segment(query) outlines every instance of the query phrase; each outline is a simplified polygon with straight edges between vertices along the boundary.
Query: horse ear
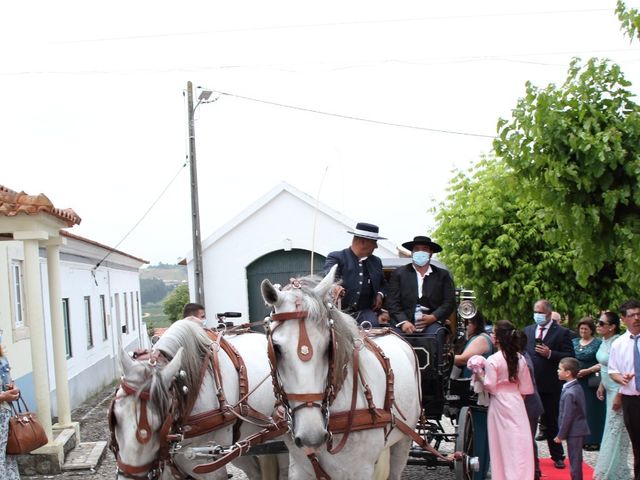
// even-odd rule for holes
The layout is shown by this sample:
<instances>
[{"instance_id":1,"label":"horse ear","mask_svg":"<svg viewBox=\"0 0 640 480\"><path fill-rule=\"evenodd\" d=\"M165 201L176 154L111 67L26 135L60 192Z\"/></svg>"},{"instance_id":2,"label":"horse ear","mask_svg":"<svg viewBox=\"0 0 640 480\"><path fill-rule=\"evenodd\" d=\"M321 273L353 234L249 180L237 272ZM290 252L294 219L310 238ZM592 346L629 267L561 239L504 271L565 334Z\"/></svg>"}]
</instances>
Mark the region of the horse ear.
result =
<instances>
[{"instance_id":1,"label":"horse ear","mask_svg":"<svg viewBox=\"0 0 640 480\"><path fill-rule=\"evenodd\" d=\"M261 291L263 298L268 305L277 306L280 302L280 292L273 285L268 279L264 279L261 284Z\"/></svg>"},{"instance_id":2,"label":"horse ear","mask_svg":"<svg viewBox=\"0 0 640 480\"><path fill-rule=\"evenodd\" d=\"M120 363L122 368L122 372L124 376L128 376L127 375L132 369L134 365L134 362L128 352L127 352L123 349L121 349L120 354Z\"/></svg>"},{"instance_id":3,"label":"horse ear","mask_svg":"<svg viewBox=\"0 0 640 480\"><path fill-rule=\"evenodd\" d=\"M163 368L160 375L162 383L166 386L169 386L180 369L182 363L183 347L180 347L174 357L165 368Z\"/></svg>"},{"instance_id":4,"label":"horse ear","mask_svg":"<svg viewBox=\"0 0 640 480\"><path fill-rule=\"evenodd\" d=\"M336 263L329 271L320 283L314 288L314 292L321 298L324 298L330 290L334 283L335 275L338 266Z\"/></svg>"}]
</instances>

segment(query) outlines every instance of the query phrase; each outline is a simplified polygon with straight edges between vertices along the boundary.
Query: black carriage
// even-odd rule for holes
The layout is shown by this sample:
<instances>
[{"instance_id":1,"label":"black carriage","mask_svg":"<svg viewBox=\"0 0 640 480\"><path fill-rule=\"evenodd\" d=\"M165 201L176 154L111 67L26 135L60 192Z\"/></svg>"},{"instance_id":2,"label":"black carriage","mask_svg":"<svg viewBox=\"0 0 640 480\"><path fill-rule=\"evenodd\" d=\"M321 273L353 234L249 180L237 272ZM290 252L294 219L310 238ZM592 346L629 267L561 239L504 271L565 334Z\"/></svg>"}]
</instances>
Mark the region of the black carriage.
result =
<instances>
[{"instance_id":1,"label":"black carriage","mask_svg":"<svg viewBox=\"0 0 640 480\"><path fill-rule=\"evenodd\" d=\"M466 320L474 316L477 310L473 291L460 288L456 290L457 309L452 314L444 327L444 338L439 342L436 338L420 334L403 336L412 346L416 355L421 376L423 417L416 430L438 451L443 443L453 443L455 451L464 453L464 459L451 464L439 459L431 453L416 445L411 450L408 465L422 465L428 468L445 467L454 468L456 480L470 480L480 467L478 455L480 449L487 448L486 431L486 407L477 405L477 396L473 391L470 378L461 378L454 373L453 354L464 339ZM408 259L396 259L385 262L385 272L390 273L393 269L406 263ZM455 429L447 431L443 423L446 417ZM476 445L478 435L483 438L482 445ZM435 261L439 267L447 269L445 265ZM484 422L477 421L484 417Z\"/></svg>"}]
</instances>

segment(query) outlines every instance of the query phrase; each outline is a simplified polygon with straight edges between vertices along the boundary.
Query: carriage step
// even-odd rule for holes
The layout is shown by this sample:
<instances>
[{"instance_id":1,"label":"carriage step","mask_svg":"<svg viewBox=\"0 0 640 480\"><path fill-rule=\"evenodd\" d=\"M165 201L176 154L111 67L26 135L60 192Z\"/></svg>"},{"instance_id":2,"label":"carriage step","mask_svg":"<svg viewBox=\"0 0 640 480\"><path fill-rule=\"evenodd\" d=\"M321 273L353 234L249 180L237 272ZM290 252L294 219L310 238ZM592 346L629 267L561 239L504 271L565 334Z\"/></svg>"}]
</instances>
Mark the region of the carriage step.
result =
<instances>
[{"instance_id":1,"label":"carriage step","mask_svg":"<svg viewBox=\"0 0 640 480\"><path fill-rule=\"evenodd\" d=\"M62 471L83 470L91 470L95 469L105 453L107 442L105 441L99 441L95 442L82 442L69 452L62 467Z\"/></svg>"}]
</instances>

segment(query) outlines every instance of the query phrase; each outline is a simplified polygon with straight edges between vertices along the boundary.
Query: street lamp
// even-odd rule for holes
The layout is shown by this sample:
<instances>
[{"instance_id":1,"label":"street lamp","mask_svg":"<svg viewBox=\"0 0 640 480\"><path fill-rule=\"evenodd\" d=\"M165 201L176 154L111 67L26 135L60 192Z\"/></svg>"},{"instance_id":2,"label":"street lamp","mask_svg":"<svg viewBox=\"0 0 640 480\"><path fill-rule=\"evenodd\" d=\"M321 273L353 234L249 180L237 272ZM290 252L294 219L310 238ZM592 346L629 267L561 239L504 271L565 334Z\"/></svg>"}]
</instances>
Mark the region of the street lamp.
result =
<instances>
[{"instance_id":1,"label":"street lamp","mask_svg":"<svg viewBox=\"0 0 640 480\"><path fill-rule=\"evenodd\" d=\"M195 111L200 104L209 100L213 92L209 90L202 90L198 97L195 107L193 101L193 86L190 80L187 85L189 150L191 191L192 225L193 258L194 262L194 274L195 302L204 306L205 304L203 281L203 275L202 252L201 237L199 211L198 188L195 140L195 128L194 115Z\"/></svg>"}]
</instances>

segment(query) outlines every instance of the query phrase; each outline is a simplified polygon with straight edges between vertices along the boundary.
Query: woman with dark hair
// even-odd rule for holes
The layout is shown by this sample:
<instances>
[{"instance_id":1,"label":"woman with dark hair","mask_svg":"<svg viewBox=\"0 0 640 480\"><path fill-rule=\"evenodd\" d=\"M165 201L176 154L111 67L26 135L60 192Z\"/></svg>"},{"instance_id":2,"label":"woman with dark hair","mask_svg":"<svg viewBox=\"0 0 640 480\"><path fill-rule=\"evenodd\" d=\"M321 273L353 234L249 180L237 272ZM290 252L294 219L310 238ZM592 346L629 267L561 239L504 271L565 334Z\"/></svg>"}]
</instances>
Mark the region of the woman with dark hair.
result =
<instances>
[{"instance_id":1,"label":"woman with dark hair","mask_svg":"<svg viewBox=\"0 0 640 480\"><path fill-rule=\"evenodd\" d=\"M630 438L624 424L622 411L619 405L614 407L614 401L620 385L609 378L608 371L609 352L613 343L620 335L620 320L617 314L606 310L600 317L597 326L597 331L602 337L602 342L597 352L596 356L600 366L601 382L596 395L601 402L606 399L605 422L600 451L594 473L593 480L617 480L632 478L632 474L627 461L631 450Z\"/></svg>"},{"instance_id":2,"label":"woman with dark hair","mask_svg":"<svg viewBox=\"0 0 640 480\"><path fill-rule=\"evenodd\" d=\"M466 365L468 360L474 355L481 355L487 358L494 352L494 346L490 336L485 333L485 319L481 312L477 310L477 313L467 321L466 332L466 342L461 353L454 356L454 364L459 367L462 367L462 378L471 378L471 372Z\"/></svg>"},{"instance_id":3,"label":"woman with dark hair","mask_svg":"<svg viewBox=\"0 0 640 480\"><path fill-rule=\"evenodd\" d=\"M1 388L0 395L0 479L7 480L19 480L20 477L15 457L11 455L7 455L6 450L9 430L9 419L13 413L9 403L18 399L20 391L12 382L10 372L10 367L1 345L2 337L2 330L0 330L0 384Z\"/></svg>"},{"instance_id":4,"label":"woman with dark hair","mask_svg":"<svg viewBox=\"0 0 640 480\"><path fill-rule=\"evenodd\" d=\"M583 317L577 326L578 337L572 340L576 358L579 362L580 368L578 375L578 381L585 395L588 425L591 433L584 440L584 450L599 450L604 426L605 414L604 403L597 398L596 393L599 383L596 376L600 370L596 355L602 341L594 336L596 330L595 323L591 317ZM589 386L589 381L598 383L593 386Z\"/></svg>"},{"instance_id":5,"label":"woman with dark hair","mask_svg":"<svg viewBox=\"0 0 640 480\"><path fill-rule=\"evenodd\" d=\"M482 313L478 310L475 315L467 320L466 333L466 342L461 353L454 356L454 365L462 368L461 374L461 378L471 378L472 372L467 366L467 362L473 355L480 355L487 359L494 351L494 347L492 339L485 331L485 319ZM489 452L485 440L487 433L487 410L473 407L471 412L474 428L474 455L478 457L480 467L479 471L473 473L473 480L482 480L488 470L489 460Z\"/></svg>"},{"instance_id":6,"label":"woman with dark hair","mask_svg":"<svg viewBox=\"0 0 640 480\"><path fill-rule=\"evenodd\" d=\"M532 380L525 359L519 352L523 333L515 329L509 321L501 320L495 324L493 331L498 351L487 359L483 378L484 388L492 395L488 411L488 434L491 463L491 480L533 479L535 475L533 443L529 422L522 395L531 395L534 391Z\"/></svg>"}]
</instances>

